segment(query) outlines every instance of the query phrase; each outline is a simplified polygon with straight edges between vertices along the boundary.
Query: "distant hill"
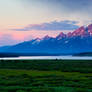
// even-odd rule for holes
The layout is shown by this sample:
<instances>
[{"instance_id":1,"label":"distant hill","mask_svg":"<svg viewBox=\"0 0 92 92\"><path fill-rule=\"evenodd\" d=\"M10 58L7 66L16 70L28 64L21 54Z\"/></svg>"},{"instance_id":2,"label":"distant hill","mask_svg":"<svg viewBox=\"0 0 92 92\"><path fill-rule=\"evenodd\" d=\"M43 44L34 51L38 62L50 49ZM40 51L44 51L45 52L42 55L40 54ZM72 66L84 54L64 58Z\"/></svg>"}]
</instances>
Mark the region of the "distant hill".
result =
<instances>
[{"instance_id":1,"label":"distant hill","mask_svg":"<svg viewBox=\"0 0 92 92\"><path fill-rule=\"evenodd\" d=\"M7 57L19 57L19 54L15 53L0 53L0 58Z\"/></svg>"},{"instance_id":2,"label":"distant hill","mask_svg":"<svg viewBox=\"0 0 92 92\"><path fill-rule=\"evenodd\" d=\"M92 52L86 52L84 53L75 54L72 56L92 56Z\"/></svg>"},{"instance_id":3,"label":"distant hill","mask_svg":"<svg viewBox=\"0 0 92 92\"><path fill-rule=\"evenodd\" d=\"M0 52L9 53L20 53L31 54L29 53L39 54L40 52L40 55L58 55L73 54L87 52L92 52L92 24L91 24L86 27L83 26L79 28L72 32L70 32L66 34L65 34L62 32L54 38L49 36L48 35L40 39L41 38L38 38L28 41L23 42L16 45L5 47L0 48Z\"/></svg>"}]
</instances>

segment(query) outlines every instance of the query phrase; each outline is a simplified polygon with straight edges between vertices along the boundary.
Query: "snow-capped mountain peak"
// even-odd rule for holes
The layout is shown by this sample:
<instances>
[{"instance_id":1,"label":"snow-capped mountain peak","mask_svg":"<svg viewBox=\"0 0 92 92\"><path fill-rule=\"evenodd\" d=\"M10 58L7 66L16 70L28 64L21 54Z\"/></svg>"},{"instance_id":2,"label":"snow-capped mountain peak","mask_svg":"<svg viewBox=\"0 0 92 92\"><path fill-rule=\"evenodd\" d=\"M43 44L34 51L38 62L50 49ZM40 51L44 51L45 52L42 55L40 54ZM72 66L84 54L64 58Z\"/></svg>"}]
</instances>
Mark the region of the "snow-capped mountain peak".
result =
<instances>
[{"instance_id":1,"label":"snow-capped mountain peak","mask_svg":"<svg viewBox=\"0 0 92 92\"><path fill-rule=\"evenodd\" d=\"M85 37L90 35L88 31L87 32L84 26L81 27L73 32L72 31L72 36L78 36Z\"/></svg>"},{"instance_id":2,"label":"snow-capped mountain peak","mask_svg":"<svg viewBox=\"0 0 92 92\"><path fill-rule=\"evenodd\" d=\"M43 37L43 40L47 40L51 38L49 35L45 35L47 36Z\"/></svg>"},{"instance_id":3,"label":"snow-capped mountain peak","mask_svg":"<svg viewBox=\"0 0 92 92\"><path fill-rule=\"evenodd\" d=\"M62 38L66 37L66 33L65 35L62 31L56 38L58 40L62 39Z\"/></svg>"}]
</instances>

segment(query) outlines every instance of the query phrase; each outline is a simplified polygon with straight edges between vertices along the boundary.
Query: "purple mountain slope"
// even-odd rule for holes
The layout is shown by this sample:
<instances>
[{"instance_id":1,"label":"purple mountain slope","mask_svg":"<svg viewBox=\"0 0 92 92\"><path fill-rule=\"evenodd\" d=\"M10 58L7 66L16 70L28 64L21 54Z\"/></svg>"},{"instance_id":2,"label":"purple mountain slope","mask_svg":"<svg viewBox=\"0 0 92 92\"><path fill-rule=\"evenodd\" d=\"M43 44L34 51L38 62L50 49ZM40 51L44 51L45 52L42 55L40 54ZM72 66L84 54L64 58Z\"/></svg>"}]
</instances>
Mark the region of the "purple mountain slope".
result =
<instances>
[{"instance_id":1,"label":"purple mountain slope","mask_svg":"<svg viewBox=\"0 0 92 92\"><path fill-rule=\"evenodd\" d=\"M60 53L58 54L66 54L77 53L88 52L92 52L92 24L90 25L89 25L86 27L83 26L79 28L72 32L70 32L67 34L62 33L62 31L58 36L54 37L56 38L50 37L48 35L41 39L39 38L34 39L30 41L28 41L12 46L9 47L2 50L2 52L9 52L24 53L45 53L56 54Z\"/></svg>"}]
</instances>

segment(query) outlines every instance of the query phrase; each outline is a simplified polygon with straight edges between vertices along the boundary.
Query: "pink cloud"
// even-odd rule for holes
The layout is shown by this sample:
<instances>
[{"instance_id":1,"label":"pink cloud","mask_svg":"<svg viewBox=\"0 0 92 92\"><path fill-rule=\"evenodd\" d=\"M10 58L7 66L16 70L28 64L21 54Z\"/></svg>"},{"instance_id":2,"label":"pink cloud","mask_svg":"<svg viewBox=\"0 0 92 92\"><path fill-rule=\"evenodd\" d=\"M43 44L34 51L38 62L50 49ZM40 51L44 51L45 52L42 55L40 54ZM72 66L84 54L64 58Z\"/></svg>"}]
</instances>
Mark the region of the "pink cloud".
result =
<instances>
[{"instance_id":1,"label":"pink cloud","mask_svg":"<svg viewBox=\"0 0 92 92\"><path fill-rule=\"evenodd\" d=\"M16 44L21 42L30 40L38 37L41 38L47 35L54 37L58 35L61 31L52 31L54 32L48 31L49 32L45 31L39 31L41 30L37 31L38 30L30 31L14 31L10 30L6 30L4 31L0 31L0 46L9 45L11 45Z\"/></svg>"},{"instance_id":2,"label":"pink cloud","mask_svg":"<svg viewBox=\"0 0 92 92\"><path fill-rule=\"evenodd\" d=\"M13 39L12 35L8 34L3 34L1 35L0 36L0 46L7 45L13 45L17 43L18 43L18 41Z\"/></svg>"}]
</instances>

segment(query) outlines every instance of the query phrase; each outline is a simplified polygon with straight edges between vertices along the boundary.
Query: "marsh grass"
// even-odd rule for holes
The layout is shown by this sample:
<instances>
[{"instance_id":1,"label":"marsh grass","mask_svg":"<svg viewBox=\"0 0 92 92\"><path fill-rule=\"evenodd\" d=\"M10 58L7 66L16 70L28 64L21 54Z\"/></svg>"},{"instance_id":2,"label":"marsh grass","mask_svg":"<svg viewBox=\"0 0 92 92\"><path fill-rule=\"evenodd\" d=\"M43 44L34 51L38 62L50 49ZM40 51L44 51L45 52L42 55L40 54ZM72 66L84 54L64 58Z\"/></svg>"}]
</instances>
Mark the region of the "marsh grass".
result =
<instances>
[{"instance_id":1,"label":"marsh grass","mask_svg":"<svg viewBox=\"0 0 92 92\"><path fill-rule=\"evenodd\" d=\"M0 61L0 92L92 92L92 62L91 60L87 61L88 60L83 61L79 60L80 61L74 60L39 60L7 60L5 60Z\"/></svg>"}]
</instances>

